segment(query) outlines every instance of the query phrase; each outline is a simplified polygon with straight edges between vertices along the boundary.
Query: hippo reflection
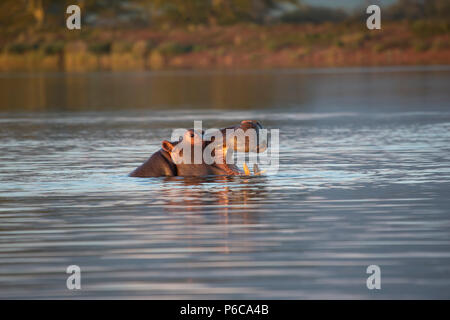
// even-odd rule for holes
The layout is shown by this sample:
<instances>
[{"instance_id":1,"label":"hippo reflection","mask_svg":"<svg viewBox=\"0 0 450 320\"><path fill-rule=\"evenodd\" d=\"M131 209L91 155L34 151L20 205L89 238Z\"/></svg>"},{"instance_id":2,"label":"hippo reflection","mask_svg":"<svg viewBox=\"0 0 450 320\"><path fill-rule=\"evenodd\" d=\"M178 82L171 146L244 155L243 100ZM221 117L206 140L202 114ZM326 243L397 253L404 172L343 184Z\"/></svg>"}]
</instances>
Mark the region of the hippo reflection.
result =
<instances>
[{"instance_id":1,"label":"hippo reflection","mask_svg":"<svg viewBox=\"0 0 450 320\"><path fill-rule=\"evenodd\" d=\"M263 127L259 122L251 120L244 120L238 125L221 129L211 136L207 136L204 131L198 132L192 129L186 131L182 137L177 141L172 142L165 140L162 143L162 148L154 154L145 162L131 173L130 176L135 177L181 176L199 176L222 175L241 175L250 173L246 167L244 172L231 162L232 156L234 151L247 152L264 152L268 143L264 139L260 138L260 131ZM194 156L196 148L201 150L201 154L200 159ZM211 154L211 159L204 158L203 154ZM259 174L259 169L255 166L255 174ZM242 139L238 138L239 134L245 138ZM210 153L204 151L210 151Z\"/></svg>"},{"instance_id":2,"label":"hippo reflection","mask_svg":"<svg viewBox=\"0 0 450 320\"><path fill-rule=\"evenodd\" d=\"M176 226L176 237L182 237L190 248L204 250L200 244L214 236L213 242L214 250L210 247L207 249L222 253L251 252L257 249L259 242L245 236L254 232L254 228L260 224L261 216L265 214L259 210L261 206L269 197L267 187L267 176L210 176L208 177L166 177L162 180L170 187L161 188L153 197L161 200L160 208L165 212L164 219L172 226ZM208 230L199 238L198 230ZM150 184L156 179L147 179Z\"/></svg>"},{"instance_id":3,"label":"hippo reflection","mask_svg":"<svg viewBox=\"0 0 450 320\"><path fill-rule=\"evenodd\" d=\"M178 215L182 213L195 213L195 219L209 219L210 215L207 213L214 212L224 217L233 214L227 218L242 224L249 224L256 223L257 213L254 212L250 213L251 209L258 205L266 199L268 194L266 189L267 181L265 176L253 176L249 177L241 176L211 176L207 177L165 177L164 181L170 183L173 187L161 189L161 194L157 197L163 199L164 203L163 207L165 211L175 213ZM223 220L224 224L229 220Z\"/></svg>"}]
</instances>

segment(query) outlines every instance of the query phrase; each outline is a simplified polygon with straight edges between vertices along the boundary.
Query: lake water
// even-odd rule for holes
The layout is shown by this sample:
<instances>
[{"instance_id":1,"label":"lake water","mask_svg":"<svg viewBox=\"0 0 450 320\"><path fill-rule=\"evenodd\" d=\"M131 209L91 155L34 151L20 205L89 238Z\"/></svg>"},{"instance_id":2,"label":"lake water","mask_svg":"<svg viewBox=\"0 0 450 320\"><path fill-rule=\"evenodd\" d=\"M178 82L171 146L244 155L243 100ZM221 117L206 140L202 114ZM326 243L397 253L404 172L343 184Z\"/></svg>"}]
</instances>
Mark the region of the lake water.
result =
<instances>
[{"instance_id":1,"label":"lake water","mask_svg":"<svg viewBox=\"0 0 450 320\"><path fill-rule=\"evenodd\" d=\"M426 67L420 68L331 69L228 72L95 73L89 74L0 74L0 298L221 298L246 299L367 298L371 299L410 298L450 298L450 67ZM223 178L131 178L126 175L159 148L161 141L170 137L172 129L193 126L193 120L203 120L204 127L221 127L234 124L243 119L258 119L268 128L280 129L280 166L277 175ZM68 291L66 267L77 264L81 269L81 290ZM367 290L368 265L378 265L381 270L381 290Z\"/></svg>"}]
</instances>

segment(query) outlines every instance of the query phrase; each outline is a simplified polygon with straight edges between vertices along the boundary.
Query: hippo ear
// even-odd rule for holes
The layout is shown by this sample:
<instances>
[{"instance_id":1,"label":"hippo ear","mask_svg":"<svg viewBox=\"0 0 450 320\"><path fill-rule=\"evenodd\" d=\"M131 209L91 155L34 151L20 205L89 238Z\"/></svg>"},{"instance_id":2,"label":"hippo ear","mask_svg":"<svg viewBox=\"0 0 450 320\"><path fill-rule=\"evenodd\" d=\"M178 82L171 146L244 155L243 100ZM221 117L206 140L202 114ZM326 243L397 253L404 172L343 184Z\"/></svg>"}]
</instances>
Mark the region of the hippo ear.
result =
<instances>
[{"instance_id":1,"label":"hippo ear","mask_svg":"<svg viewBox=\"0 0 450 320\"><path fill-rule=\"evenodd\" d=\"M162 143L162 147L164 151L171 153L174 147L174 145L172 143L166 140L165 139Z\"/></svg>"}]
</instances>

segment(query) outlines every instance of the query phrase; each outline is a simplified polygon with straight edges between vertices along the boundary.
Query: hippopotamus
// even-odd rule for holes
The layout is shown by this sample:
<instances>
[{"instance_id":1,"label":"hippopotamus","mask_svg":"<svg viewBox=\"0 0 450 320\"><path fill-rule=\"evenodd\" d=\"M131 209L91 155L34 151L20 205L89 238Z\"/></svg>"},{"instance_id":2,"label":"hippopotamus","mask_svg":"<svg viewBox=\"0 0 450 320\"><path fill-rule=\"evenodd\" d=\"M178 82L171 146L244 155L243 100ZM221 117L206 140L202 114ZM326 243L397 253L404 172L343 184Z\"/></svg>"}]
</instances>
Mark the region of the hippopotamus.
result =
<instances>
[{"instance_id":1,"label":"hippopotamus","mask_svg":"<svg viewBox=\"0 0 450 320\"><path fill-rule=\"evenodd\" d=\"M232 157L234 151L245 152L264 152L267 147L266 139L260 138L260 132L263 127L258 121L250 120L244 120L238 125L220 129L211 136L207 136L203 130L200 131L192 129L186 130L183 136L177 141L170 141L166 140L162 141L162 147L140 166L130 173L130 177L150 177L173 176L201 176L230 175L241 175L250 174L248 169L244 163L244 171L240 170L237 166L229 161ZM200 161L186 161L186 159L194 160L194 148L201 148L202 153L208 147L213 150L211 153L213 157L212 161L207 161L201 157ZM246 135L249 135L243 139L238 139L229 134L234 132ZM254 169L254 174L260 174L259 168L255 164ZM216 144L214 148L209 145L212 143ZM186 151L192 150L192 152L188 152L184 155L182 154ZM252 132L256 134L250 136Z\"/></svg>"}]
</instances>

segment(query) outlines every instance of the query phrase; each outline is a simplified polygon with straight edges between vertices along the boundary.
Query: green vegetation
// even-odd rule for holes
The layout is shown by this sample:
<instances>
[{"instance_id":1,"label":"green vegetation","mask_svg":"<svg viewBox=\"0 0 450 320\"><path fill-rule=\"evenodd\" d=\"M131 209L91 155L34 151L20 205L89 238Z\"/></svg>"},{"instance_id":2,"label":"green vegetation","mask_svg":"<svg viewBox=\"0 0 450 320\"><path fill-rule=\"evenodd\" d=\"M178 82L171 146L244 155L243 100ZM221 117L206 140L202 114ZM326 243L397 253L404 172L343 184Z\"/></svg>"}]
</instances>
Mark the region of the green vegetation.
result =
<instances>
[{"instance_id":1,"label":"green vegetation","mask_svg":"<svg viewBox=\"0 0 450 320\"><path fill-rule=\"evenodd\" d=\"M62 54L64 50L64 45L65 45L63 41L55 41L57 42L47 43L42 46L42 47L46 55L51 55Z\"/></svg>"},{"instance_id":2,"label":"green vegetation","mask_svg":"<svg viewBox=\"0 0 450 320\"><path fill-rule=\"evenodd\" d=\"M34 43L33 44L27 43L11 43L6 46L6 52L13 54L22 54L31 51L37 50L38 48L38 44Z\"/></svg>"},{"instance_id":3,"label":"green vegetation","mask_svg":"<svg viewBox=\"0 0 450 320\"><path fill-rule=\"evenodd\" d=\"M295 0L113 0L105 1L83 0L77 1L82 10L82 30L68 31L65 26L65 7L73 2L68 0L1 0L0 5L0 70L44 69L57 70L111 70L181 68L199 68L336 66L374 64L450 63L450 25L448 21L450 14L450 0L398 0L392 7L382 9L382 31L369 31L365 26L366 13L362 8L354 13L333 9L310 6Z\"/></svg>"},{"instance_id":4,"label":"green vegetation","mask_svg":"<svg viewBox=\"0 0 450 320\"><path fill-rule=\"evenodd\" d=\"M415 35L422 37L429 37L438 35L442 35L450 33L450 23L447 21L438 21L422 20L418 20L413 23L411 28Z\"/></svg>"},{"instance_id":5,"label":"green vegetation","mask_svg":"<svg viewBox=\"0 0 450 320\"><path fill-rule=\"evenodd\" d=\"M111 42L96 42L89 44L88 48L89 52L91 52L98 55L107 54L109 54L111 51Z\"/></svg>"},{"instance_id":6,"label":"green vegetation","mask_svg":"<svg viewBox=\"0 0 450 320\"><path fill-rule=\"evenodd\" d=\"M340 22L349 19L350 15L345 12L346 11L341 10L310 6L298 4L296 10L290 11L282 15L280 19L282 22L289 23L312 23L335 22Z\"/></svg>"},{"instance_id":7,"label":"green vegetation","mask_svg":"<svg viewBox=\"0 0 450 320\"><path fill-rule=\"evenodd\" d=\"M193 51L194 46L189 44L182 44L175 42L165 42L158 46L157 50L162 54L168 56L172 56L176 55L185 54Z\"/></svg>"}]
</instances>

